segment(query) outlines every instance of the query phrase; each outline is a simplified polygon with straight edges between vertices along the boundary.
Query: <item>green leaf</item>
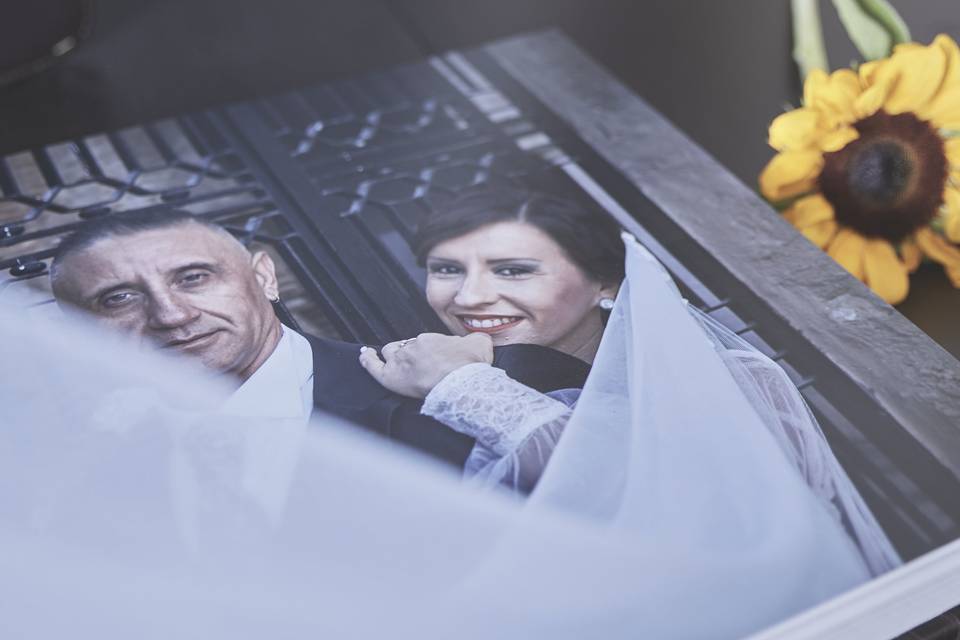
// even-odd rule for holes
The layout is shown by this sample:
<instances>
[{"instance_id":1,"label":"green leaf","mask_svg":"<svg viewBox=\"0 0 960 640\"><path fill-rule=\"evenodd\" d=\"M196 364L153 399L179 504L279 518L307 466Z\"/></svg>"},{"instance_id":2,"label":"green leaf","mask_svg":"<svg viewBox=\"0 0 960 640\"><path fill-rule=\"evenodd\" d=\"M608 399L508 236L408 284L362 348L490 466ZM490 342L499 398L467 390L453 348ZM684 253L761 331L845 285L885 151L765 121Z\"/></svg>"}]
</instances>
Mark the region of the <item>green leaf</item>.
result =
<instances>
[{"instance_id":1,"label":"green leaf","mask_svg":"<svg viewBox=\"0 0 960 640\"><path fill-rule=\"evenodd\" d=\"M900 16L887 0L832 0L840 19L850 38L866 61L887 57L892 53L893 45L910 40L909 31Z\"/></svg>"},{"instance_id":2,"label":"green leaf","mask_svg":"<svg viewBox=\"0 0 960 640\"><path fill-rule=\"evenodd\" d=\"M829 72L829 64L823 40L822 26L819 13L818 0L791 0L792 23L794 44L793 57L799 69L802 81L813 69L819 69Z\"/></svg>"}]
</instances>

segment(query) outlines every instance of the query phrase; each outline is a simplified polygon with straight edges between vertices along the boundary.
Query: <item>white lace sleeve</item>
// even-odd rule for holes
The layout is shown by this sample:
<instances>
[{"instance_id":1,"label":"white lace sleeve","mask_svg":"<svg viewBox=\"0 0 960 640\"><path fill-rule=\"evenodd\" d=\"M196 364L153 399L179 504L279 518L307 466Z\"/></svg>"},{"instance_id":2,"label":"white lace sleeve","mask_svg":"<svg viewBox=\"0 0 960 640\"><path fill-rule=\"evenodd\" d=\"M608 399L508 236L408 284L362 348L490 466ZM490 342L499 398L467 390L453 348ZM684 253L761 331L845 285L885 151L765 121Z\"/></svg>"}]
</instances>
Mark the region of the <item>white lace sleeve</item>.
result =
<instances>
[{"instance_id":1,"label":"white lace sleeve","mask_svg":"<svg viewBox=\"0 0 960 640\"><path fill-rule=\"evenodd\" d=\"M521 491L530 491L541 474L572 411L566 403L535 390L509 377L503 370L480 362L456 369L440 381L425 399L421 412L436 419L456 431L473 437L478 440L465 465L464 474L483 485L503 484Z\"/></svg>"}]
</instances>

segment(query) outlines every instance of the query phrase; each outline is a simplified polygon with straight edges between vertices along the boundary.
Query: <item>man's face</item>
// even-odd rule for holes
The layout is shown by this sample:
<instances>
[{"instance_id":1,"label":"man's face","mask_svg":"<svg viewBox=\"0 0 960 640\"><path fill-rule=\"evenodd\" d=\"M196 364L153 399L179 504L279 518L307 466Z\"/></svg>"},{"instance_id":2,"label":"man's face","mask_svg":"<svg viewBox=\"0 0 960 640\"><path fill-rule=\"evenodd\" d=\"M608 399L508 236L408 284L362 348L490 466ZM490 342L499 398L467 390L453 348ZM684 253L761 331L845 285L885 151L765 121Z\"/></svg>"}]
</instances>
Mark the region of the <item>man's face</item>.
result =
<instances>
[{"instance_id":1,"label":"man's face","mask_svg":"<svg viewBox=\"0 0 960 640\"><path fill-rule=\"evenodd\" d=\"M277 286L273 263L265 253L251 254L228 235L198 224L187 223L167 228L106 237L85 249L65 256L53 286L56 297L93 314L103 325L139 336L162 349L176 350L197 357L207 367L246 379L270 356L280 335L280 326L268 299L276 296Z\"/></svg>"}]
</instances>

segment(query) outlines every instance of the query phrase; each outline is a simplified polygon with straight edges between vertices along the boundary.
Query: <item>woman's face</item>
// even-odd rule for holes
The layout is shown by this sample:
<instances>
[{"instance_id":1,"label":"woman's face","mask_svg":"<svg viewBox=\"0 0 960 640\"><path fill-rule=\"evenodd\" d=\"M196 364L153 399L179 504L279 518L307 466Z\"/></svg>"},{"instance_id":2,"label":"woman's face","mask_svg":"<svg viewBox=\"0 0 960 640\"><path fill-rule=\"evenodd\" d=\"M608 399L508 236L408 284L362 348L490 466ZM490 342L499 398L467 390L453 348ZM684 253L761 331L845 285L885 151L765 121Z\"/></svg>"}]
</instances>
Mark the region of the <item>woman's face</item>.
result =
<instances>
[{"instance_id":1,"label":"woman's face","mask_svg":"<svg viewBox=\"0 0 960 640\"><path fill-rule=\"evenodd\" d=\"M548 234L529 224L517 222L502 222L489 225L439 244L428 253L426 294L429 303L449 329L458 336L477 331L489 334L497 346L515 343L530 343L551 347L592 362L603 328L602 316L597 304L602 297L615 294L586 275Z\"/></svg>"}]
</instances>

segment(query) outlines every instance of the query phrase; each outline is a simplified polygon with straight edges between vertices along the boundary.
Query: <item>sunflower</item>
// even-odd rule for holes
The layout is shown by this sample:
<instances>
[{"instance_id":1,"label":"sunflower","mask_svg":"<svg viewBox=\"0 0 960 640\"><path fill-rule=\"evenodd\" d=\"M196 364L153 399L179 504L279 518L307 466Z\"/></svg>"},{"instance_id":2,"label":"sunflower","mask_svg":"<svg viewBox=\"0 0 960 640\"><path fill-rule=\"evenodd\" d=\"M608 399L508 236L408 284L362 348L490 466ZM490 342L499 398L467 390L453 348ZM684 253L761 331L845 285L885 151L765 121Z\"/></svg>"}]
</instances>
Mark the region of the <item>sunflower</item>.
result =
<instances>
[{"instance_id":1,"label":"sunflower","mask_svg":"<svg viewBox=\"0 0 960 640\"><path fill-rule=\"evenodd\" d=\"M857 70L841 69L829 75L817 69L806 76L802 107L777 116L769 128L769 145L779 152L764 169L759 179L762 195L785 210L783 215L805 236L892 305L904 300L909 290L908 276L925 257L942 264L953 286L960 287L960 235L960 136L960 101L960 49L950 37L939 34L929 46L910 43L897 46L889 58L863 63Z\"/></svg>"}]
</instances>

